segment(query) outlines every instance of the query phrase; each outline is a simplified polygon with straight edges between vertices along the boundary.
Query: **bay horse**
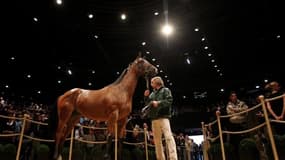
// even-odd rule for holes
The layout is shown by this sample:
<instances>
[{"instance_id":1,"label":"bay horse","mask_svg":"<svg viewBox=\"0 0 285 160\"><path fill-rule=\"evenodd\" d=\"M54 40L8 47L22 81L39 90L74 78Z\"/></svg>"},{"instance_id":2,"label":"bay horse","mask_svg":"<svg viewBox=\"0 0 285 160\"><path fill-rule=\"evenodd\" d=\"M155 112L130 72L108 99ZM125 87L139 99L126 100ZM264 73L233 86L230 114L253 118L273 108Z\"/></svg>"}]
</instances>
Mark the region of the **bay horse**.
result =
<instances>
[{"instance_id":1,"label":"bay horse","mask_svg":"<svg viewBox=\"0 0 285 160\"><path fill-rule=\"evenodd\" d=\"M79 121L80 117L83 116L93 120L106 121L107 123L107 129L110 136L113 137L115 133L115 122L118 126L118 136L121 140L123 138L126 125L129 115L132 109L132 99L139 77L146 76L150 77L155 75L158 73L157 68L150 63L144 58L139 55L128 67L126 71L114 82L108 85L103 88L96 90L89 90L78 88L76 88L69 90L62 95L58 97L57 102L57 124L55 136L55 145L53 157L55 160L59 158L66 138L70 133L75 124ZM111 143L113 138L108 138L111 139Z\"/></svg>"}]
</instances>

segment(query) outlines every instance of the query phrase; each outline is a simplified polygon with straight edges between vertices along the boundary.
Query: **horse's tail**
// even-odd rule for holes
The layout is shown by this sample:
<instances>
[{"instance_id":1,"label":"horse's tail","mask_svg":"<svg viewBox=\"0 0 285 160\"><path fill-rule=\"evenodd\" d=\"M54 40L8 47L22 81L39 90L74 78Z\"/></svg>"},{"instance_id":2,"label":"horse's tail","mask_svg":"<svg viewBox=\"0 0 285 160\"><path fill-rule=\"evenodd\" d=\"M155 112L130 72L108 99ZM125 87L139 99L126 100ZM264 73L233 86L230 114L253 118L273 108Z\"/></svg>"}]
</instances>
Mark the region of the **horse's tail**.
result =
<instances>
[{"instance_id":1,"label":"horse's tail","mask_svg":"<svg viewBox=\"0 0 285 160\"><path fill-rule=\"evenodd\" d=\"M54 139L55 139L55 134L57 129L58 121L58 117L57 102L56 102L51 106L50 107L49 116L48 121L49 119L48 123L48 127L50 135L51 138Z\"/></svg>"},{"instance_id":2,"label":"horse's tail","mask_svg":"<svg viewBox=\"0 0 285 160\"><path fill-rule=\"evenodd\" d=\"M57 102L53 103L50 107L49 105L48 121L48 134L47 132L49 139L55 140L55 138L58 122L58 115L57 106ZM53 152L55 148L55 147L54 143L48 143L51 152L49 154L49 159L52 159L54 153Z\"/></svg>"}]
</instances>

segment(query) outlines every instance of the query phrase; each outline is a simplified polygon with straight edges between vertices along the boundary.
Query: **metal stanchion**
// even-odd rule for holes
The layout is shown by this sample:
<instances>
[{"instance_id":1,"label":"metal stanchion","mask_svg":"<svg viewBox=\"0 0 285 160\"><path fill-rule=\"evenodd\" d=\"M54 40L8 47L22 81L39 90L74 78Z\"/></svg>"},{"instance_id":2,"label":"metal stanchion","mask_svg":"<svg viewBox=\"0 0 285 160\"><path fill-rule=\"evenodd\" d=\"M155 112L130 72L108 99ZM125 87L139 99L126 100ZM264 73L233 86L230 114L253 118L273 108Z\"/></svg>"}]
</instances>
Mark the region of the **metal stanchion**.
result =
<instances>
[{"instance_id":1,"label":"metal stanchion","mask_svg":"<svg viewBox=\"0 0 285 160\"><path fill-rule=\"evenodd\" d=\"M148 160L148 148L147 135L147 130L148 129L144 128L144 132L145 146L146 160Z\"/></svg>"},{"instance_id":2,"label":"metal stanchion","mask_svg":"<svg viewBox=\"0 0 285 160\"><path fill-rule=\"evenodd\" d=\"M203 147L203 155L204 159L203 157L204 160L208 160L208 156L207 151L209 149L208 146L207 135L206 135L204 122L201 122L203 135L204 140Z\"/></svg>"},{"instance_id":3,"label":"metal stanchion","mask_svg":"<svg viewBox=\"0 0 285 160\"><path fill-rule=\"evenodd\" d=\"M70 146L69 151L69 160L72 160L72 153L73 147L74 133L74 127L71 132Z\"/></svg>"},{"instance_id":4,"label":"metal stanchion","mask_svg":"<svg viewBox=\"0 0 285 160\"><path fill-rule=\"evenodd\" d=\"M20 159L20 155L22 143L25 129L26 120L28 117L25 113L23 120L23 122L21 132L19 139L18 147L17 152L16 160L19 160Z\"/></svg>"},{"instance_id":5,"label":"metal stanchion","mask_svg":"<svg viewBox=\"0 0 285 160\"><path fill-rule=\"evenodd\" d=\"M223 134L222 132L220 118L220 111L216 111L217 120L218 124L219 133L220 137L220 143L221 147L222 155L223 160L226 160L225 152L224 148L223 137L222 133Z\"/></svg>"},{"instance_id":6,"label":"metal stanchion","mask_svg":"<svg viewBox=\"0 0 285 160\"><path fill-rule=\"evenodd\" d=\"M117 156L118 146L118 136L117 129L118 131L117 126L117 121L115 124L115 160L117 160Z\"/></svg>"}]
</instances>

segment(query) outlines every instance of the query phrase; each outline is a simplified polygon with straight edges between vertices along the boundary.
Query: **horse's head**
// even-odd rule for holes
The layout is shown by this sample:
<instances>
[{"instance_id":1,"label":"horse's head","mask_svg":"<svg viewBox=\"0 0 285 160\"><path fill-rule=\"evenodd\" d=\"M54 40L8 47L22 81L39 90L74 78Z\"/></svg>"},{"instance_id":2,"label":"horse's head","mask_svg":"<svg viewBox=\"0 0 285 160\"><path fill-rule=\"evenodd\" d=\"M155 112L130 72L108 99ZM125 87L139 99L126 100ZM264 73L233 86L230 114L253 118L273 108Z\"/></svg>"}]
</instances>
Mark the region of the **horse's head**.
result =
<instances>
[{"instance_id":1,"label":"horse's head","mask_svg":"<svg viewBox=\"0 0 285 160\"><path fill-rule=\"evenodd\" d=\"M136 68L138 75L143 76L150 76L150 77L154 76L158 73L158 69L153 65L145 59L141 57L137 57L133 64L137 67Z\"/></svg>"}]
</instances>

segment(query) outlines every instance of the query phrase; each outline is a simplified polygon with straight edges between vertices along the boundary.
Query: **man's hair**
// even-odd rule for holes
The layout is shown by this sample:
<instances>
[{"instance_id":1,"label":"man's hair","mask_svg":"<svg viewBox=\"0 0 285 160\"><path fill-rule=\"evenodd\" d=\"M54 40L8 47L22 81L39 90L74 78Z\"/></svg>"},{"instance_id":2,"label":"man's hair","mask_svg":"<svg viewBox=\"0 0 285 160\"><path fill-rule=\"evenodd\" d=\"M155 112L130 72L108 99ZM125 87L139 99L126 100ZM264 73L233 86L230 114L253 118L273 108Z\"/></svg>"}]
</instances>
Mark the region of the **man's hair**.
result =
<instances>
[{"instance_id":1,"label":"man's hair","mask_svg":"<svg viewBox=\"0 0 285 160\"><path fill-rule=\"evenodd\" d=\"M157 77L153 77L152 80L156 81L154 82L157 83L159 85L164 87L164 82L160 76L155 76Z\"/></svg>"}]
</instances>

